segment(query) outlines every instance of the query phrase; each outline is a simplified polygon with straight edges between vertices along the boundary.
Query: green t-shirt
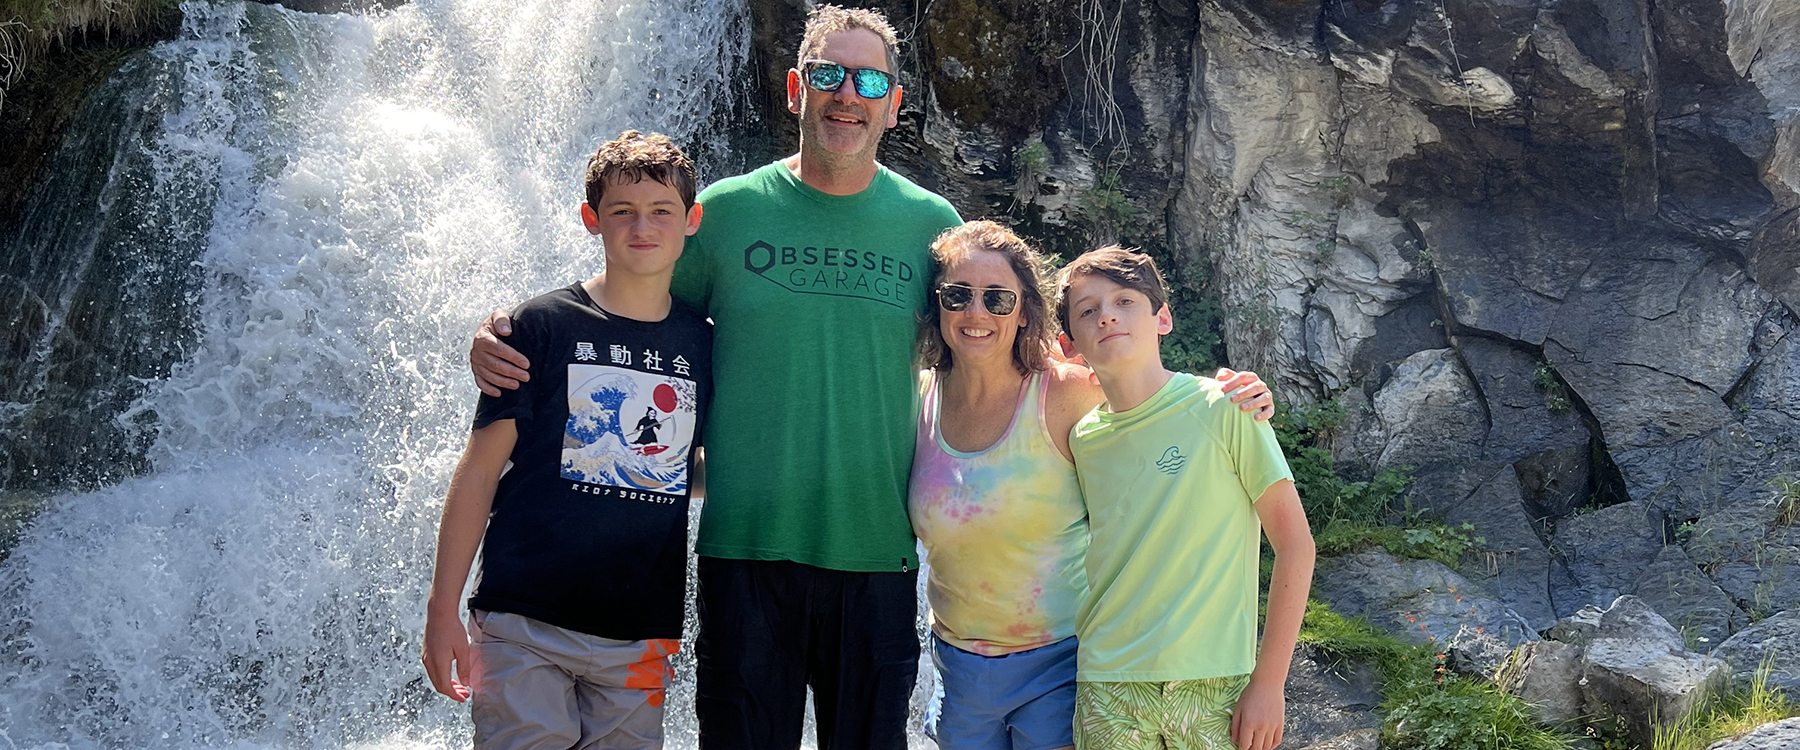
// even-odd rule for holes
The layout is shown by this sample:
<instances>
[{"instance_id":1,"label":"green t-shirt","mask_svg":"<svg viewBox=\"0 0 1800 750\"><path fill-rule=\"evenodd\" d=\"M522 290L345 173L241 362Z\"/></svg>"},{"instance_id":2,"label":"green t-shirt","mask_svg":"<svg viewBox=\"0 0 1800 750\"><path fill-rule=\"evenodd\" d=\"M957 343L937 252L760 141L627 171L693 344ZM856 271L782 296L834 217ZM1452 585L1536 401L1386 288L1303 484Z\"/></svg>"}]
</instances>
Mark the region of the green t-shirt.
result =
<instances>
[{"instance_id":1,"label":"green t-shirt","mask_svg":"<svg viewBox=\"0 0 1800 750\"><path fill-rule=\"evenodd\" d=\"M916 546L904 505L915 439L913 344L931 276L928 245L942 230L962 223L950 203L882 167L868 188L852 196L833 196L807 186L780 162L716 183L699 195L705 213L700 231L688 240L675 272L673 292L714 319L714 395L705 434L706 490L697 550L708 557L794 561L824 568L853 571L894 571L917 568Z\"/></svg>"},{"instance_id":2,"label":"green t-shirt","mask_svg":"<svg viewBox=\"0 0 1800 750\"><path fill-rule=\"evenodd\" d=\"M1255 668L1260 522L1253 505L1275 481L1293 478L1270 426L1242 411L1220 390L1220 382L1177 372L1152 398L1132 409L1114 414L1103 405L1080 420L1071 432L1071 446L1088 509L1091 538L1086 561L1090 592L1078 614L1078 680L1091 682L1170 681L1246 674Z\"/></svg>"}]
</instances>

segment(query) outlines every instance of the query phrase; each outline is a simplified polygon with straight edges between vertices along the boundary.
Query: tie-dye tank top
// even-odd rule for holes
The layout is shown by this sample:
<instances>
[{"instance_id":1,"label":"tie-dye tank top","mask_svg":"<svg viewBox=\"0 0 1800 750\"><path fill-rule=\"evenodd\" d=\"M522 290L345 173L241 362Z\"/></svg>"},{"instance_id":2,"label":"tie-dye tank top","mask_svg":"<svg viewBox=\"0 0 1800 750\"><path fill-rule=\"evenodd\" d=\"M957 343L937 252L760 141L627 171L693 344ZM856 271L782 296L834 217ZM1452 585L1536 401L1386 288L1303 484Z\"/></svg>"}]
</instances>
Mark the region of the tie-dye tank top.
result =
<instances>
[{"instance_id":1,"label":"tie-dye tank top","mask_svg":"<svg viewBox=\"0 0 1800 750\"><path fill-rule=\"evenodd\" d=\"M975 654L996 656L1035 648L1074 636L1076 613L1088 590L1084 559L1088 541L1088 524L1074 465L1055 448L1044 419L1045 373L1034 373L1024 381L1012 425L991 448L973 453L954 450L944 442L939 426L940 399L937 372L921 373L922 394L918 435L909 487L909 512L914 531L926 549L927 594L933 617L933 632L948 644Z\"/></svg>"}]
</instances>

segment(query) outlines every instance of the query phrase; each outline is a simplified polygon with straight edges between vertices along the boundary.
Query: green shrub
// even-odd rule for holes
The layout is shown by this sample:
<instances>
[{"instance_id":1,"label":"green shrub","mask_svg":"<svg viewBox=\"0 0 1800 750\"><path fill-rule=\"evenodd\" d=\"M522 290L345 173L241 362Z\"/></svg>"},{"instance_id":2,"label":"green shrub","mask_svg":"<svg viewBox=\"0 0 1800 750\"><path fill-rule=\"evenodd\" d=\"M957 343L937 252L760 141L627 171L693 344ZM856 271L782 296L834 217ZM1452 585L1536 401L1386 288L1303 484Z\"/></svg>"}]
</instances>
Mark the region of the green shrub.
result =
<instances>
[{"instance_id":1,"label":"green shrub","mask_svg":"<svg viewBox=\"0 0 1800 750\"><path fill-rule=\"evenodd\" d=\"M1333 556L1379 547L1397 556L1419 559L1432 559L1454 568L1466 553L1485 543L1485 539L1474 534L1474 527L1468 524L1453 527L1443 523L1424 519L1411 519L1405 527L1334 520L1314 536L1318 554Z\"/></svg>"},{"instance_id":2,"label":"green shrub","mask_svg":"<svg viewBox=\"0 0 1800 750\"><path fill-rule=\"evenodd\" d=\"M1403 496L1412 480L1410 467L1384 469L1367 481L1348 481L1335 471L1330 451L1321 445L1344 422L1345 414L1341 401L1333 399L1310 405L1281 407L1273 421L1276 435L1295 477L1296 488L1306 508L1315 536L1339 522L1363 526L1378 525L1391 518L1393 502Z\"/></svg>"}]
</instances>

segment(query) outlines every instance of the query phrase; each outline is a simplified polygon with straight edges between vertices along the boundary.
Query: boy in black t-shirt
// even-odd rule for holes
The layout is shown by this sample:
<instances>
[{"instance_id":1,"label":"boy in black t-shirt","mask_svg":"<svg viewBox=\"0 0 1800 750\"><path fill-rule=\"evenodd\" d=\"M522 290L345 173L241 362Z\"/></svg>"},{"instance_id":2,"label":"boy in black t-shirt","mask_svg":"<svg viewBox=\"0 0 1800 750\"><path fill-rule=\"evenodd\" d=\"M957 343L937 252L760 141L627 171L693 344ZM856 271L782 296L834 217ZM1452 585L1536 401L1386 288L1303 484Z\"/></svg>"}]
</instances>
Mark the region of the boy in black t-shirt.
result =
<instances>
[{"instance_id":1,"label":"boy in black t-shirt","mask_svg":"<svg viewBox=\"0 0 1800 750\"><path fill-rule=\"evenodd\" d=\"M628 131L601 147L588 164L582 219L589 232L604 239L605 270L591 279L532 299L517 309L508 343L530 358L536 378L498 397L481 397L468 446L453 476L441 523L422 659L435 689L460 702L471 699L477 750L541 747L660 748L667 661L682 636L689 496L710 382L711 326L699 315L668 292L675 261L701 221L692 163L668 138ZM477 586L468 602L473 628L464 628L458 602L478 547L484 549Z\"/></svg>"}]
</instances>

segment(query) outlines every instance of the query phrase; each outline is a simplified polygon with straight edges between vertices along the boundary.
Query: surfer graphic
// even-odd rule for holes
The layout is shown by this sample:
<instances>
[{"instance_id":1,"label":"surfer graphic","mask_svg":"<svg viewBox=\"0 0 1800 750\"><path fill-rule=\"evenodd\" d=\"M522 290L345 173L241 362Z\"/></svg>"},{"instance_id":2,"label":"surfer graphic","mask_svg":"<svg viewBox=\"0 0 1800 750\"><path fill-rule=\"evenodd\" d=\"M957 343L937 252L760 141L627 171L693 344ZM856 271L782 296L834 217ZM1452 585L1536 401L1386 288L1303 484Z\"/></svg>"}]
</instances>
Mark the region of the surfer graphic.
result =
<instances>
[{"instance_id":1,"label":"surfer graphic","mask_svg":"<svg viewBox=\"0 0 1800 750\"><path fill-rule=\"evenodd\" d=\"M633 442L637 445L652 445L658 442L656 432L664 420L656 419L656 407L647 407L646 415L637 422L636 430L640 433Z\"/></svg>"}]
</instances>

